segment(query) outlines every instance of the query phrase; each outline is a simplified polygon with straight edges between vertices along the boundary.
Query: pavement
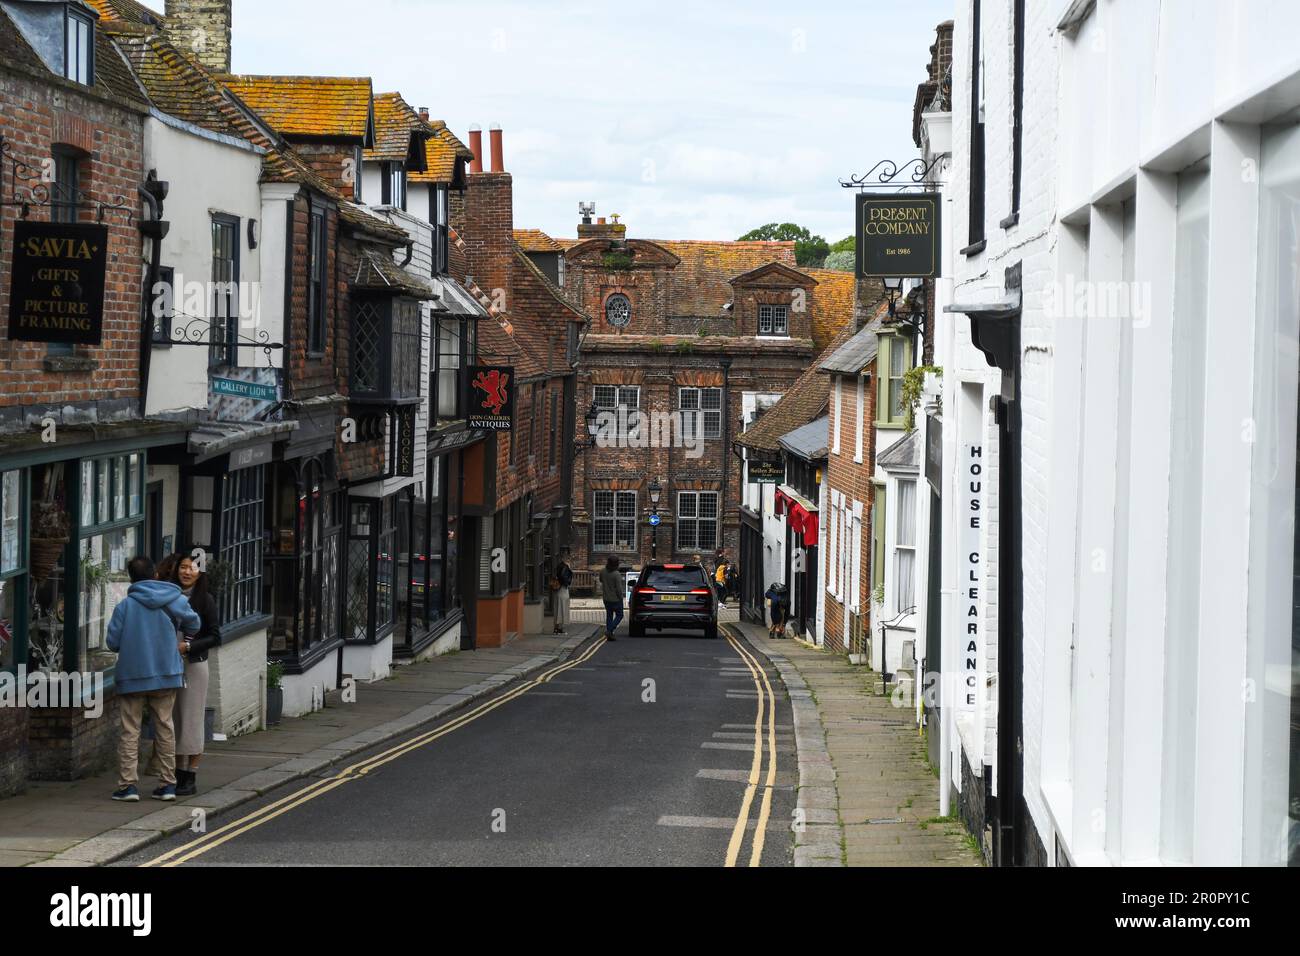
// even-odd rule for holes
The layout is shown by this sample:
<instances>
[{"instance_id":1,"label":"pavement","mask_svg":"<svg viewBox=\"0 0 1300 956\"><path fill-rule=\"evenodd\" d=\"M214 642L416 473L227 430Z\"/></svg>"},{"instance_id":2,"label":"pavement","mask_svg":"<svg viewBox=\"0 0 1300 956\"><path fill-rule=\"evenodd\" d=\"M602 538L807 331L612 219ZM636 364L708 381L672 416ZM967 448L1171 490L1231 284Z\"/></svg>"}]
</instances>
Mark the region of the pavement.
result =
<instances>
[{"instance_id":1,"label":"pavement","mask_svg":"<svg viewBox=\"0 0 1300 956\"><path fill-rule=\"evenodd\" d=\"M795 866L981 866L982 860L958 818L939 818L937 775L928 764L924 743L910 710L900 710L879 692L879 675L842 657L796 639L771 640L763 626L744 621L731 626L779 672L791 700L795 740L799 755L799 794L797 805L805 824L795 835Z\"/></svg>"},{"instance_id":2,"label":"pavement","mask_svg":"<svg viewBox=\"0 0 1300 956\"><path fill-rule=\"evenodd\" d=\"M0 866L81 866L106 864L173 834L208 822L279 787L316 775L370 748L455 713L509 685L571 656L598 628L576 622L567 636L528 635L501 648L455 653L394 669L390 679L358 686L355 703L343 703L337 691L327 695L325 709L300 718L285 718L278 726L209 745L199 769L199 794L167 805L147 798L155 782L142 773L140 803L114 803L108 796L116 787L116 770L71 782L32 781L24 794L0 801Z\"/></svg>"},{"instance_id":3,"label":"pavement","mask_svg":"<svg viewBox=\"0 0 1300 956\"><path fill-rule=\"evenodd\" d=\"M354 756L347 765L265 795L240 808L229 822L200 834L183 831L118 861L122 866L359 865L789 866L792 861L796 765L789 707L774 671L737 640L667 632L630 639L624 626L614 644L601 639L585 644L574 658L443 720Z\"/></svg>"}]
</instances>

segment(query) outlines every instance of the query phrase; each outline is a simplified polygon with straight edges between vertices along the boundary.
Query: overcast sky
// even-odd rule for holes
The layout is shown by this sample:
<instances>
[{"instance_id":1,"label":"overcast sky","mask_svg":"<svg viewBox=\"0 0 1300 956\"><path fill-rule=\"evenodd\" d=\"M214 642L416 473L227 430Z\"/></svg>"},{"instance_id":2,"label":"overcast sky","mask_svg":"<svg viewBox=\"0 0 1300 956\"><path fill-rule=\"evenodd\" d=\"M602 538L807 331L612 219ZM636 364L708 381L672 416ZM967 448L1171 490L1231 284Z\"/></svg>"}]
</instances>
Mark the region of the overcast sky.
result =
<instances>
[{"instance_id":1,"label":"overcast sky","mask_svg":"<svg viewBox=\"0 0 1300 956\"><path fill-rule=\"evenodd\" d=\"M852 233L851 192L838 187L839 177L864 171L879 159L912 159L911 110L917 84L923 82L936 24L952 17L952 0L807 0L803 3L725 0L664 1L648 4L538 0L523 2L412 0L234 0L233 69L242 73L373 76L376 92L399 90L413 106L426 106L464 140L471 124L503 127L505 166L514 176L515 227L536 227L558 236L575 236L578 201L595 201L598 215L621 214L631 236L664 239L732 239L767 221L794 221L833 241ZM165 0L146 0L160 11Z\"/></svg>"}]
</instances>

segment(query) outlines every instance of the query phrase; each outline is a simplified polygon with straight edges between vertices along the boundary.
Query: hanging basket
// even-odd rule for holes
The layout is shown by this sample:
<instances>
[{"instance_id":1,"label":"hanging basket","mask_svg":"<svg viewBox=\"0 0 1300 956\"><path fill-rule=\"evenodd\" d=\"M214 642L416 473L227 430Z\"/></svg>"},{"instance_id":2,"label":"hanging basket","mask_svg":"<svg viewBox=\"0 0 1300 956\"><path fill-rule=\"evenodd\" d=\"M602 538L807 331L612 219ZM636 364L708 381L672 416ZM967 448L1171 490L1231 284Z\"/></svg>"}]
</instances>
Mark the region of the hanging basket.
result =
<instances>
[{"instance_id":1,"label":"hanging basket","mask_svg":"<svg viewBox=\"0 0 1300 956\"><path fill-rule=\"evenodd\" d=\"M48 577L61 558L65 547L67 543L66 539L38 538L31 538L30 543L30 573L34 581L38 584L43 583Z\"/></svg>"}]
</instances>

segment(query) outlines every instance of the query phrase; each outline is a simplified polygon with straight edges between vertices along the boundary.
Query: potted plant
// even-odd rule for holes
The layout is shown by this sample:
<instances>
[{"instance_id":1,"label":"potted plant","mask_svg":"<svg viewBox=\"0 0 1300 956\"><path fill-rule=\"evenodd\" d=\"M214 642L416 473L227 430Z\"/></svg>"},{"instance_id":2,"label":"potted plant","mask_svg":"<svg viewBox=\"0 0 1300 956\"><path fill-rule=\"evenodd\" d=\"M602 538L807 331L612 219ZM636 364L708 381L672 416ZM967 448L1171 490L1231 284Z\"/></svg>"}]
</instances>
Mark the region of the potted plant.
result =
<instances>
[{"instance_id":1,"label":"potted plant","mask_svg":"<svg viewBox=\"0 0 1300 956\"><path fill-rule=\"evenodd\" d=\"M267 722L268 726L278 725L281 719L283 707L283 693L281 682L284 670L283 662L273 660L267 662Z\"/></svg>"},{"instance_id":2,"label":"potted plant","mask_svg":"<svg viewBox=\"0 0 1300 956\"><path fill-rule=\"evenodd\" d=\"M64 503L59 500L52 482L43 499L33 502L30 547L30 574L36 584L43 583L60 560L70 536L71 520Z\"/></svg>"}]
</instances>

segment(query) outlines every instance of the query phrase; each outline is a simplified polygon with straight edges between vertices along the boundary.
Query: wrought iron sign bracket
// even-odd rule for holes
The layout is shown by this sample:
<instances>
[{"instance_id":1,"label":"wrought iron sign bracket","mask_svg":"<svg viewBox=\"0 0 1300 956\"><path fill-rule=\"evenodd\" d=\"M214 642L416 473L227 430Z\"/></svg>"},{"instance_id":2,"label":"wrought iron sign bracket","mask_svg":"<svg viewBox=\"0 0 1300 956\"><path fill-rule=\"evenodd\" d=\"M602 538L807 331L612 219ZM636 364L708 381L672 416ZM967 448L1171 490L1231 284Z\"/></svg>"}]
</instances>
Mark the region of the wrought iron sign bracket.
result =
<instances>
[{"instance_id":1,"label":"wrought iron sign bracket","mask_svg":"<svg viewBox=\"0 0 1300 956\"><path fill-rule=\"evenodd\" d=\"M280 342L272 341L270 333L263 329L258 329L252 336L237 332L234 341L212 341L213 319L201 316L188 316L189 320L184 326L173 326L168 330L165 338L155 338L154 344L158 346L199 346L213 348L251 348L260 349L266 357L269 367L271 352L284 350L285 346Z\"/></svg>"},{"instance_id":2,"label":"wrought iron sign bracket","mask_svg":"<svg viewBox=\"0 0 1300 956\"><path fill-rule=\"evenodd\" d=\"M855 174L846 179L841 179L840 184L843 188L863 191L894 191L901 192L912 189L923 190L945 185L941 182L932 181L928 178L940 165L945 157L941 154L928 164L920 157L899 164L892 160L880 160L866 174Z\"/></svg>"},{"instance_id":3,"label":"wrought iron sign bracket","mask_svg":"<svg viewBox=\"0 0 1300 956\"><path fill-rule=\"evenodd\" d=\"M20 207L20 218L27 219L33 207L56 207L64 209L91 209L95 211L96 222L103 223L106 212L124 212L128 223L134 222L135 210L126 197L119 195L106 202L94 198L76 187L56 183L50 178L48 170L39 169L18 158L8 140L0 135L0 207ZM57 187L61 198L55 199L51 185Z\"/></svg>"}]
</instances>

